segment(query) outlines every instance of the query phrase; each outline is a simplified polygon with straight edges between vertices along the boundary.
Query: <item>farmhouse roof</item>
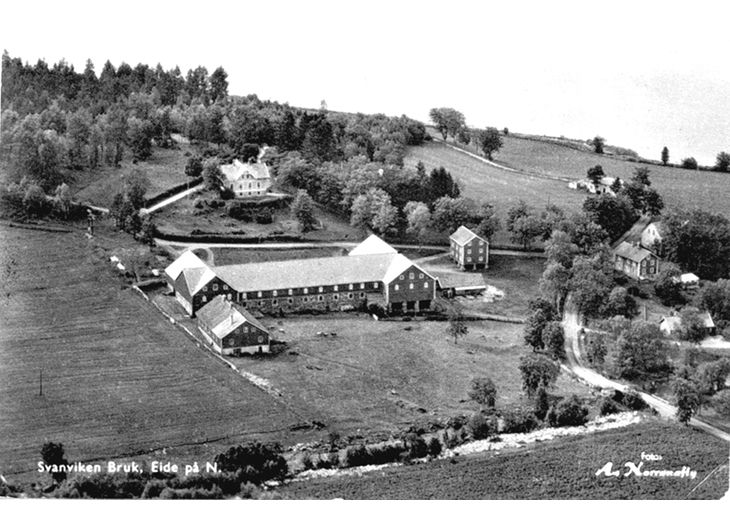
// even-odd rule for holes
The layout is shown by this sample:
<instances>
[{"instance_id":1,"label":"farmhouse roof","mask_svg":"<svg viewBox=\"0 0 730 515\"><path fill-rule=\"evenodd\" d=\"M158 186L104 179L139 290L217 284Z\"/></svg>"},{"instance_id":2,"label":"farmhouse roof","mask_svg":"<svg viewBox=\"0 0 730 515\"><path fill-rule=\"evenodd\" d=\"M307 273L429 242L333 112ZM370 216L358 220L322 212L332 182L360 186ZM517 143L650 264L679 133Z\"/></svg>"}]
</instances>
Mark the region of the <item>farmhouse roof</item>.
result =
<instances>
[{"instance_id":1,"label":"farmhouse roof","mask_svg":"<svg viewBox=\"0 0 730 515\"><path fill-rule=\"evenodd\" d=\"M233 163L229 165L221 165L221 171L228 181L234 182L246 177L246 176L250 176L256 179L263 179L270 178L268 168L265 163L258 162L254 163L243 163L236 158Z\"/></svg>"},{"instance_id":2,"label":"farmhouse roof","mask_svg":"<svg viewBox=\"0 0 730 515\"><path fill-rule=\"evenodd\" d=\"M670 334L680 328L682 324L682 320L680 316L670 316L666 317L662 317L659 322L660 328L668 334ZM711 329L715 327L714 322L709 312L700 312L699 316L702 322L703 327L707 329Z\"/></svg>"},{"instance_id":3,"label":"farmhouse roof","mask_svg":"<svg viewBox=\"0 0 730 515\"><path fill-rule=\"evenodd\" d=\"M224 281L239 292L276 290L292 288L312 287L324 285L347 284L382 281L387 283L414 264L403 255L390 253L293 260L282 262L263 262L223 266L213 268L214 272Z\"/></svg>"},{"instance_id":4,"label":"farmhouse roof","mask_svg":"<svg viewBox=\"0 0 730 515\"><path fill-rule=\"evenodd\" d=\"M614 250L614 254L634 262L640 262L654 254L647 250L627 242L623 242Z\"/></svg>"},{"instance_id":5,"label":"farmhouse roof","mask_svg":"<svg viewBox=\"0 0 730 515\"><path fill-rule=\"evenodd\" d=\"M371 235L349 252L349 256L363 255L386 254L396 254L399 252L376 235Z\"/></svg>"},{"instance_id":6,"label":"farmhouse roof","mask_svg":"<svg viewBox=\"0 0 730 515\"><path fill-rule=\"evenodd\" d=\"M450 236L450 239L455 241L458 245L464 245L473 239L479 236L468 228L462 225Z\"/></svg>"},{"instance_id":7,"label":"farmhouse roof","mask_svg":"<svg viewBox=\"0 0 730 515\"><path fill-rule=\"evenodd\" d=\"M198 257L192 251L188 250L180 256L171 264L165 269L165 273L172 279L175 280L184 269L197 268L204 268L208 266Z\"/></svg>"},{"instance_id":8,"label":"farmhouse roof","mask_svg":"<svg viewBox=\"0 0 730 515\"><path fill-rule=\"evenodd\" d=\"M612 187L615 182L618 179L615 177L605 176L600 179L600 183L605 186ZM624 182L619 178L618 177L619 183L620 185Z\"/></svg>"},{"instance_id":9,"label":"farmhouse roof","mask_svg":"<svg viewBox=\"0 0 730 515\"><path fill-rule=\"evenodd\" d=\"M240 326L247 322L263 331L268 332L265 327L243 308L228 301L222 296L218 296L200 309L197 314L198 319L207 325L213 333L219 338L224 338Z\"/></svg>"}]
</instances>

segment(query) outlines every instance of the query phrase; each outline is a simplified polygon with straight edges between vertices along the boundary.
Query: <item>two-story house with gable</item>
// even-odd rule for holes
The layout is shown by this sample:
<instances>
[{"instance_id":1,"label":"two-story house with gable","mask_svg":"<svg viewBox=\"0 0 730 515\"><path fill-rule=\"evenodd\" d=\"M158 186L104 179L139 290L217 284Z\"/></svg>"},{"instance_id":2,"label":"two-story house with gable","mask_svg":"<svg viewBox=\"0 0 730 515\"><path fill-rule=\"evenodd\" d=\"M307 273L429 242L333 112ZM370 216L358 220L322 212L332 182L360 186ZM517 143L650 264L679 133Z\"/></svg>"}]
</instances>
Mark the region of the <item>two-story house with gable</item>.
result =
<instances>
[{"instance_id":1,"label":"two-story house with gable","mask_svg":"<svg viewBox=\"0 0 730 515\"><path fill-rule=\"evenodd\" d=\"M659 272L659 260L657 256L651 252L637 245L626 242L621 242L612 252L615 269L622 272L633 279L640 281L655 279Z\"/></svg>"},{"instance_id":2,"label":"two-story house with gable","mask_svg":"<svg viewBox=\"0 0 730 515\"><path fill-rule=\"evenodd\" d=\"M222 165L220 168L224 187L230 189L238 198L252 196L258 196L265 195L271 186L271 177L267 165L259 160L255 162L243 163L236 158L232 164Z\"/></svg>"},{"instance_id":3,"label":"two-story house with gable","mask_svg":"<svg viewBox=\"0 0 730 515\"><path fill-rule=\"evenodd\" d=\"M450 237L450 257L463 270L475 269L475 270L488 268L489 259L489 242L464 226L460 226Z\"/></svg>"}]
</instances>

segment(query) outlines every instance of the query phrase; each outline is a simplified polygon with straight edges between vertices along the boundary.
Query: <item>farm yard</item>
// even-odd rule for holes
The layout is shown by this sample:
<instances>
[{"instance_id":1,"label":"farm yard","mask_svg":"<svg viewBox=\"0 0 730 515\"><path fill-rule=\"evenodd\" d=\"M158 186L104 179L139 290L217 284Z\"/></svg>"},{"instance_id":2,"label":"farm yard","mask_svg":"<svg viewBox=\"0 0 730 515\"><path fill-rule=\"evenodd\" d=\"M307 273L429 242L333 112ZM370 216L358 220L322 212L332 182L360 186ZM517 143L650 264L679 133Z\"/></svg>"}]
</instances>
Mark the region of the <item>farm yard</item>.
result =
<instances>
[{"instance_id":1,"label":"farm yard","mask_svg":"<svg viewBox=\"0 0 730 515\"><path fill-rule=\"evenodd\" d=\"M487 295L476 296L474 300L458 299L467 309L492 314L517 318L525 318L529 313L528 305L529 301L539 296L539 282L545 266L545 259L538 257L534 258L518 256L491 254L488 268L478 273L483 276L485 284L499 290L503 295L496 297L490 302L486 302ZM423 268L433 275L438 276L440 271L445 271L452 274L458 271L454 263L448 257L444 256L423 263ZM465 272L470 275L476 272Z\"/></svg>"},{"instance_id":2,"label":"farm yard","mask_svg":"<svg viewBox=\"0 0 730 515\"><path fill-rule=\"evenodd\" d=\"M572 437L529 446L525 449L496 456L475 455L408 466L390 468L357 476L325 478L291 483L282 489L283 494L296 499L530 499L719 499L728 492L728 445L697 430L656 420L632 426L584 436ZM625 462L640 463L642 453L662 455L661 461L645 462L642 470L680 470L685 467L697 472L695 479L683 478L623 476ZM613 470L621 470L622 477L596 476L596 472L609 462L613 462Z\"/></svg>"},{"instance_id":3,"label":"farm yard","mask_svg":"<svg viewBox=\"0 0 730 515\"><path fill-rule=\"evenodd\" d=\"M0 328L0 426L4 435L0 444L0 470L4 475L34 471L44 441L63 442L68 460L94 461L124 455L142 455L165 448L167 457L182 456L209 459L217 452L245 439L270 439L287 442L289 427L311 419L301 408L295 412L247 382L198 347L117 278L106 254L80 233L53 233L0 226L0 309L3 313ZM41 370L44 395L39 395Z\"/></svg>"},{"instance_id":4,"label":"farm yard","mask_svg":"<svg viewBox=\"0 0 730 515\"><path fill-rule=\"evenodd\" d=\"M233 358L234 363L249 372L266 379L290 402L317 412L328 425L344 433L369 430L386 432L408 427L418 417L449 417L474 411L478 406L467 398L471 379L478 376L492 377L498 389L497 405L501 407L530 403L523 394L518 366L519 358L530 351L522 342L523 325L487 321L469 322L469 333L455 342L447 332L448 322L420 321L374 321L369 315L341 315L303 316L261 319L275 337L288 341L286 351L274 357L257 359ZM589 389L565 376L560 376L554 394L562 396L574 393L583 396L591 395Z\"/></svg>"}]
</instances>

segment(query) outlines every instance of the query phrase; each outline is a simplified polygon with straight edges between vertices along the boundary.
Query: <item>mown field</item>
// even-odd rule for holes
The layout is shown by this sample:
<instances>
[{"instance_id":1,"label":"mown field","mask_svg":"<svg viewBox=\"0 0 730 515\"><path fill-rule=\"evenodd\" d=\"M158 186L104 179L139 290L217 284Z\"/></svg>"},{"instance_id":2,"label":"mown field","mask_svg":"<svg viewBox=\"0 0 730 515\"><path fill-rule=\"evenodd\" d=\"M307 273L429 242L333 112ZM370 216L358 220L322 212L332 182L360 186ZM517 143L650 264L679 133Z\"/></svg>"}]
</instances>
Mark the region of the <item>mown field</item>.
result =
<instances>
[{"instance_id":1,"label":"mown field","mask_svg":"<svg viewBox=\"0 0 730 515\"><path fill-rule=\"evenodd\" d=\"M360 476L320 479L291 483L281 491L286 495L300 499L536 499L719 499L728 492L728 445L701 432L673 423L656 421L595 434L563 439L550 443L544 443L520 452L491 457L477 455L410 466L392 468ZM662 455L661 461L645 462L642 470L680 470L685 466L697 472L696 479L683 478L623 476L625 462L640 463L642 453ZM596 472L609 462L613 463L613 470L621 470L621 477L596 476Z\"/></svg>"},{"instance_id":2,"label":"mown field","mask_svg":"<svg viewBox=\"0 0 730 515\"><path fill-rule=\"evenodd\" d=\"M432 142L422 147L410 147L406 160L407 166L414 166L421 159L429 171L435 166L443 166L459 180L462 187L462 194L480 201L489 200L503 213L520 198L539 209L549 201L566 209L579 209L586 194L568 190L566 183L556 179L585 179L587 169L600 164L607 175L629 180L637 167L646 167L651 170L650 181L664 199L666 207L690 209L700 207L706 210L730 215L730 197L722 193L730 188L730 174L687 170L679 168L642 164L582 151L555 144L512 137L503 137L504 146L493 156L496 163L541 176L532 178L494 168L438 142ZM542 176L554 176L556 180L547 179Z\"/></svg>"},{"instance_id":3,"label":"mown field","mask_svg":"<svg viewBox=\"0 0 730 515\"><path fill-rule=\"evenodd\" d=\"M409 147L405 160L405 167L414 168L419 161L423 162L428 172L443 165L459 183L462 196L470 197L479 202L489 202L493 204L502 218L510 207L517 205L519 201L523 200L532 206L539 209L550 203L557 205L567 210L579 209L585 195L569 188L566 181L511 172L496 168L439 142L428 142L418 147Z\"/></svg>"},{"instance_id":4,"label":"mown field","mask_svg":"<svg viewBox=\"0 0 730 515\"><path fill-rule=\"evenodd\" d=\"M252 360L239 357L235 362L248 371L267 379L288 401L319 413L331 428L335 428L344 434L352 434L358 431L390 431L407 427L418 417L444 417L473 412L478 406L467 398L471 379L478 376L491 376L498 389L498 407L528 403L522 391L518 360L529 351L522 342L523 325L487 321L469 322L469 333L455 344L447 332L447 322L430 322L376 321L365 315L334 315L312 317L292 316L281 319L265 318L263 322L277 337L288 342L286 351L274 357ZM562 375L555 391L556 395L577 394L587 396L590 389Z\"/></svg>"},{"instance_id":5,"label":"mown field","mask_svg":"<svg viewBox=\"0 0 730 515\"><path fill-rule=\"evenodd\" d=\"M287 427L302 422L302 418L243 379L195 345L140 297L117 280L106 255L81 233L64 234L18 229L0 225L0 433L0 472L5 475L34 470L42 444L47 441L63 442L68 460L86 461L167 448L167 456L186 455L207 459L236 442L252 438L287 440ZM39 395L40 371L43 375L43 396ZM218 443L203 444L220 438Z\"/></svg>"},{"instance_id":6,"label":"mown field","mask_svg":"<svg viewBox=\"0 0 730 515\"><path fill-rule=\"evenodd\" d=\"M119 169L108 165L98 170L89 170L82 172L74 172L75 179L70 185L74 196L79 200L103 207L109 207L115 195L123 185L122 176L136 170L142 170L146 175L150 182L146 197L150 198L161 193L166 190L186 182L190 178L184 174L187 158L184 153L191 148L189 144L181 143L179 149L164 149L155 147L152 155L147 161L139 161L134 165L128 152Z\"/></svg>"}]
</instances>

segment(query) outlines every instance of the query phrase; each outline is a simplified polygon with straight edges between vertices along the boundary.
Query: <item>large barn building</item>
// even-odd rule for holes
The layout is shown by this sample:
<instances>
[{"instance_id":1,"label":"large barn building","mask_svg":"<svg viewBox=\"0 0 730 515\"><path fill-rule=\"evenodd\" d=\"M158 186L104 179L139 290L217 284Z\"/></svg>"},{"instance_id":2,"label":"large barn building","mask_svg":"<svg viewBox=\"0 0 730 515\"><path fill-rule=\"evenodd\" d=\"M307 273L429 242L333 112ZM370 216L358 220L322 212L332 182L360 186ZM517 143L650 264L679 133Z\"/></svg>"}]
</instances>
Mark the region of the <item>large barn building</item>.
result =
<instances>
[{"instance_id":1,"label":"large barn building","mask_svg":"<svg viewBox=\"0 0 730 515\"><path fill-rule=\"evenodd\" d=\"M345 256L243 264L215 267L209 267L189 251L182 255L165 270L167 281L179 301L191 315L216 296L221 295L245 308L271 313L313 310L343 310L356 308L364 303L380 304L390 312L419 311L430 309L436 294L437 282L435 278L377 237L371 236Z\"/></svg>"}]
</instances>

